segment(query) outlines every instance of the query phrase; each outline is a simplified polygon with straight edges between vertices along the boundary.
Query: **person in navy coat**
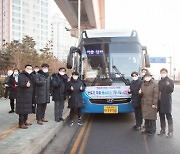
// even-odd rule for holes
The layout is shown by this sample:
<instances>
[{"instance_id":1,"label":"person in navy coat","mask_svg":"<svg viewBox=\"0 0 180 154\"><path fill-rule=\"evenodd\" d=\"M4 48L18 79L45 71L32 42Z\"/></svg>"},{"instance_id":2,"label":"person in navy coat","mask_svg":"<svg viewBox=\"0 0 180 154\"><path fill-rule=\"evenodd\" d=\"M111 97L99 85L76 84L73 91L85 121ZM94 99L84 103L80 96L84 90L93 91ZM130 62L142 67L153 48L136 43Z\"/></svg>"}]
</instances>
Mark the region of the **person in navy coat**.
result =
<instances>
[{"instance_id":1,"label":"person in navy coat","mask_svg":"<svg viewBox=\"0 0 180 154\"><path fill-rule=\"evenodd\" d=\"M138 73L137 72L133 72L132 71L131 76L133 80L130 85L130 92L132 95L132 104L134 108L135 117L136 123L134 127L133 125L133 129L137 131L141 129L142 121L142 116L141 105L141 101L142 95L139 94L139 91L143 82L139 77Z\"/></svg>"},{"instance_id":2,"label":"person in navy coat","mask_svg":"<svg viewBox=\"0 0 180 154\"><path fill-rule=\"evenodd\" d=\"M160 133L159 131L158 135L162 135L166 133L165 131L166 127L165 117L166 117L168 124L168 132L166 136L167 138L172 137L173 133L173 120L171 112L172 112L172 95L171 95L174 90L174 84L172 80L168 77L168 70L166 68L162 68L160 71L161 76L161 80L159 82L159 90L160 94L159 99L159 112L161 128Z\"/></svg>"}]
</instances>

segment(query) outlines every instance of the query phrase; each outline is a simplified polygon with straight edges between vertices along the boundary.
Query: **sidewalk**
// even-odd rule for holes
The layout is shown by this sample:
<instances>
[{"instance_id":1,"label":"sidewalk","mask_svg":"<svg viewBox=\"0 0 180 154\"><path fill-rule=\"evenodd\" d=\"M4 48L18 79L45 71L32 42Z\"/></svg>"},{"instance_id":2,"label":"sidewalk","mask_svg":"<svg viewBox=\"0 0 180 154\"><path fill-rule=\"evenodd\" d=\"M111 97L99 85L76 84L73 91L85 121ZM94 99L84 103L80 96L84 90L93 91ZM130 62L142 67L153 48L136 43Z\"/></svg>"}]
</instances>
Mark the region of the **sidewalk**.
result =
<instances>
[{"instance_id":1,"label":"sidewalk","mask_svg":"<svg viewBox=\"0 0 180 154\"><path fill-rule=\"evenodd\" d=\"M35 114L30 114L28 120L34 124L28 127L28 129L19 129L18 126L18 116L15 112L10 114L8 113L10 109L9 101L8 99L6 100L2 98L1 100L0 98L0 153L5 154L37 154L41 152L42 150L52 139L59 131L63 126L63 122L59 122L59 123L54 121L54 101L47 105L46 118L49 122L45 123L42 125L38 125L36 122L35 118ZM67 105L65 105L63 118L67 118L69 114L69 109L67 109Z\"/></svg>"}]
</instances>

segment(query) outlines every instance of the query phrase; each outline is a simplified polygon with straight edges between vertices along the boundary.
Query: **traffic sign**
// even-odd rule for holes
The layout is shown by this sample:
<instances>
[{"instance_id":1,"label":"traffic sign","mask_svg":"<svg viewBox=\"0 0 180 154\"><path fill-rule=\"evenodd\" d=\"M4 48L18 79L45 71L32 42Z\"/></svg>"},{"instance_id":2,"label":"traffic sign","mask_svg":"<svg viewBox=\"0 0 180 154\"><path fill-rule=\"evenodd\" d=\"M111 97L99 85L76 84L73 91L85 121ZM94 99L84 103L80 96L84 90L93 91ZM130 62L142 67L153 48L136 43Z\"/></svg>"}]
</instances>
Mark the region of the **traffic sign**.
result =
<instances>
[{"instance_id":1,"label":"traffic sign","mask_svg":"<svg viewBox=\"0 0 180 154\"><path fill-rule=\"evenodd\" d=\"M150 57L150 63L166 63L166 57Z\"/></svg>"}]
</instances>

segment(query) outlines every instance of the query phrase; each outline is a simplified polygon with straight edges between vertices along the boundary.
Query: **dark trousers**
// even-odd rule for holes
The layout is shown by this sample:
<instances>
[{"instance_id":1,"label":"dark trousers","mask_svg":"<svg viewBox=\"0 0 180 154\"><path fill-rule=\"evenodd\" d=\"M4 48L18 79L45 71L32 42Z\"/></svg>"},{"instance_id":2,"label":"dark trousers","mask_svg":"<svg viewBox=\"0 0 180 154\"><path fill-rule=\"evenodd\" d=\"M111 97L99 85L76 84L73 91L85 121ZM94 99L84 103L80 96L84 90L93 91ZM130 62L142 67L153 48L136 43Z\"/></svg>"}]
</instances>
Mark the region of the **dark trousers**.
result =
<instances>
[{"instance_id":1,"label":"dark trousers","mask_svg":"<svg viewBox=\"0 0 180 154\"><path fill-rule=\"evenodd\" d=\"M9 94L9 87L5 87L4 98L8 98Z\"/></svg>"},{"instance_id":2,"label":"dark trousers","mask_svg":"<svg viewBox=\"0 0 180 154\"><path fill-rule=\"evenodd\" d=\"M156 120L153 120L145 119L145 128L146 132L155 133L156 131Z\"/></svg>"},{"instance_id":3,"label":"dark trousers","mask_svg":"<svg viewBox=\"0 0 180 154\"><path fill-rule=\"evenodd\" d=\"M54 107L54 111L55 121L59 121L62 117L64 106L64 96L63 98L60 102L60 99L59 101L55 101Z\"/></svg>"},{"instance_id":4,"label":"dark trousers","mask_svg":"<svg viewBox=\"0 0 180 154\"><path fill-rule=\"evenodd\" d=\"M78 120L79 119L81 118L81 108L71 108L70 113L70 121L74 120L73 119L74 114L77 109Z\"/></svg>"},{"instance_id":5,"label":"dark trousers","mask_svg":"<svg viewBox=\"0 0 180 154\"><path fill-rule=\"evenodd\" d=\"M38 120L42 120L45 116L45 112L47 105L47 103L42 103L44 104L37 104L36 115L36 119Z\"/></svg>"},{"instance_id":6,"label":"dark trousers","mask_svg":"<svg viewBox=\"0 0 180 154\"><path fill-rule=\"evenodd\" d=\"M173 132L173 119L171 113L159 113L160 119L161 129L165 131L166 127L166 126L165 115L168 123L168 130L169 132Z\"/></svg>"},{"instance_id":7,"label":"dark trousers","mask_svg":"<svg viewBox=\"0 0 180 154\"><path fill-rule=\"evenodd\" d=\"M25 123L28 118L28 114L19 114L19 125L25 124Z\"/></svg>"},{"instance_id":8,"label":"dark trousers","mask_svg":"<svg viewBox=\"0 0 180 154\"><path fill-rule=\"evenodd\" d=\"M36 104L33 103L32 106L32 113L34 113L35 115L36 111Z\"/></svg>"},{"instance_id":9,"label":"dark trousers","mask_svg":"<svg viewBox=\"0 0 180 154\"><path fill-rule=\"evenodd\" d=\"M14 99L10 99L10 106L12 111L14 111Z\"/></svg>"},{"instance_id":10,"label":"dark trousers","mask_svg":"<svg viewBox=\"0 0 180 154\"><path fill-rule=\"evenodd\" d=\"M143 119L142 116L142 112L141 107L134 107L134 111L136 123L136 127L141 127Z\"/></svg>"}]
</instances>

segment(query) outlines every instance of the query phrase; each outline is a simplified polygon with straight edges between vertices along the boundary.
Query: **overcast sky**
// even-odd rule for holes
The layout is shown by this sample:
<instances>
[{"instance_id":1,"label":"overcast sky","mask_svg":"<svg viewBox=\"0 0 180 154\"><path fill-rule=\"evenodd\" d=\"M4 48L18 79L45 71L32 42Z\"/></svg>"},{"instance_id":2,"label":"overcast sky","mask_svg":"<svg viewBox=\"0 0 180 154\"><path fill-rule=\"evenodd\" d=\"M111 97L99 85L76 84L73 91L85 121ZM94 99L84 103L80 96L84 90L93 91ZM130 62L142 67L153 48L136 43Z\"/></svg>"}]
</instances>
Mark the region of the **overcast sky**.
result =
<instances>
[{"instance_id":1,"label":"overcast sky","mask_svg":"<svg viewBox=\"0 0 180 154\"><path fill-rule=\"evenodd\" d=\"M55 0L50 0L50 15L49 13L50 19L55 13L62 14L60 10L54 1ZM62 17L64 17L63 14Z\"/></svg>"},{"instance_id":2,"label":"overcast sky","mask_svg":"<svg viewBox=\"0 0 180 154\"><path fill-rule=\"evenodd\" d=\"M106 28L111 29L134 29L138 31L140 39L143 45L147 45L148 48L151 55L159 56L162 55L173 56L174 52L179 55L179 45L180 37L179 39L180 33L180 0L105 0L106 3L105 12Z\"/></svg>"}]
</instances>

